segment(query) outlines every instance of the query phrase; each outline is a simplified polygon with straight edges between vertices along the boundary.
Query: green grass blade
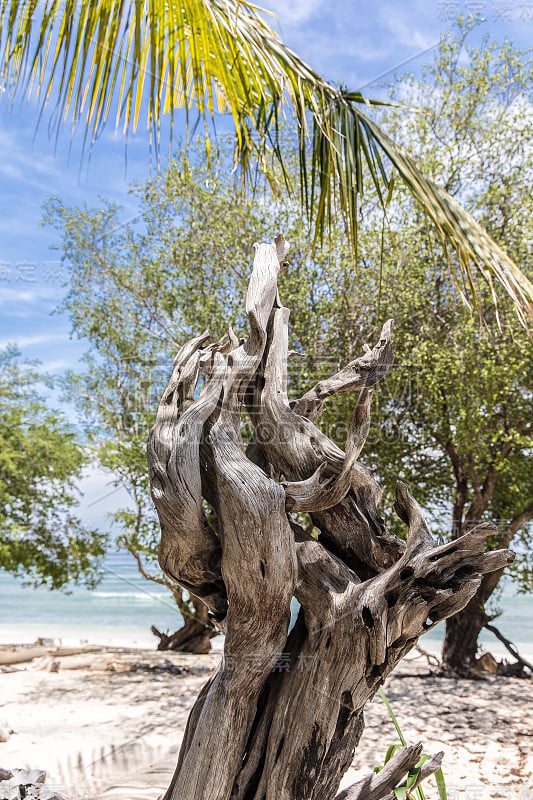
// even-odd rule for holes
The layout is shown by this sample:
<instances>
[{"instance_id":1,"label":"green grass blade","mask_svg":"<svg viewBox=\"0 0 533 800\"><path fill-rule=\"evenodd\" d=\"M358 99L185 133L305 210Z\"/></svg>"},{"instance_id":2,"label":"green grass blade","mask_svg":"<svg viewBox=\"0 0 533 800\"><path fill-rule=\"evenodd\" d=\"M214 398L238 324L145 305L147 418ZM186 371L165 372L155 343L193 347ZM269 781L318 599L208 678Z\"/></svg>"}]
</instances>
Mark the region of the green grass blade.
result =
<instances>
[{"instance_id":1,"label":"green grass blade","mask_svg":"<svg viewBox=\"0 0 533 800\"><path fill-rule=\"evenodd\" d=\"M435 778L439 794L439 800L447 800L447 793L445 781L443 773L442 768L439 768L435 773Z\"/></svg>"},{"instance_id":2,"label":"green grass blade","mask_svg":"<svg viewBox=\"0 0 533 800\"><path fill-rule=\"evenodd\" d=\"M379 695L383 701L386 707L390 717L394 725L401 742L404 747L408 745L404 737L400 727L397 719L394 713L390 703L387 698L381 686L378 690Z\"/></svg>"}]
</instances>

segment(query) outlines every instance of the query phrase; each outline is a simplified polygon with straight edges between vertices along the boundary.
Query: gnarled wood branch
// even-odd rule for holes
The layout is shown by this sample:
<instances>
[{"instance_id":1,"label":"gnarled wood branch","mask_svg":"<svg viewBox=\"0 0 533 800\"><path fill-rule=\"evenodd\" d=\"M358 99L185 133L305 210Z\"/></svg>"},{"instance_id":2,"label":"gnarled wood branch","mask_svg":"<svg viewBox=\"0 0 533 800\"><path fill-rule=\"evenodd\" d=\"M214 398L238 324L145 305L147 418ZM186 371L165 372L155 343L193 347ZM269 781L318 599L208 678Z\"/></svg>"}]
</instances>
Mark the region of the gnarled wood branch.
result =
<instances>
[{"instance_id":1,"label":"gnarled wood branch","mask_svg":"<svg viewBox=\"0 0 533 800\"><path fill-rule=\"evenodd\" d=\"M314 421L318 419L322 411L325 400L332 395L357 390L374 386L385 377L393 363L393 352L391 335L392 331L392 320L388 320L383 327L379 341L373 349L368 348L364 355L352 361L340 371L328 379L320 382L291 405L294 411Z\"/></svg>"},{"instance_id":2,"label":"gnarled wood branch","mask_svg":"<svg viewBox=\"0 0 533 800\"><path fill-rule=\"evenodd\" d=\"M383 768L379 773L370 775L341 792L336 796L335 800L394 800L393 789L402 782L409 770L413 769L419 760L422 753L422 743L410 745L397 752ZM432 757L422 765L419 775L411 790L413 790L425 779L436 772L441 766L444 753L440 752Z\"/></svg>"},{"instance_id":3,"label":"gnarled wood branch","mask_svg":"<svg viewBox=\"0 0 533 800\"><path fill-rule=\"evenodd\" d=\"M222 664L201 693L191 713L175 774L165 800L332 800L362 734L364 708L389 673L429 627L462 608L476 592L482 574L503 568L514 557L507 550L484 553L484 540L494 532L492 526L482 525L455 542L437 547L428 530L421 511L405 485L398 482L395 509L408 528L407 543L388 533L378 514L379 486L367 468L358 461L368 432L372 389L392 365L391 323L385 324L378 344L333 377L318 384L292 405L287 398L288 310L280 304L276 276L286 269L287 246L280 236L272 245L257 245L245 304L251 333L240 343L230 330L229 343L208 343L207 332L184 346L177 355L169 385L162 399L148 446L152 494L161 523L160 561L166 573L204 601L226 632ZM359 390L344 452L316 426L324 400L334 392ZM397 780L416 750L408 749L384 772L364 784L365 797L387 797L387 775ZM307 510L321 533L317 541L300 528L295 513ZM241 413L245 407L255 428L252 442L246 449L241 436ZM289 633L290 603L295 596L301 606L295 626ZM218 521L217 532L207 524L203 503L212 505ZM363 797L363 788L352 787L347 797Z\"/></svg>"}]
</instances>

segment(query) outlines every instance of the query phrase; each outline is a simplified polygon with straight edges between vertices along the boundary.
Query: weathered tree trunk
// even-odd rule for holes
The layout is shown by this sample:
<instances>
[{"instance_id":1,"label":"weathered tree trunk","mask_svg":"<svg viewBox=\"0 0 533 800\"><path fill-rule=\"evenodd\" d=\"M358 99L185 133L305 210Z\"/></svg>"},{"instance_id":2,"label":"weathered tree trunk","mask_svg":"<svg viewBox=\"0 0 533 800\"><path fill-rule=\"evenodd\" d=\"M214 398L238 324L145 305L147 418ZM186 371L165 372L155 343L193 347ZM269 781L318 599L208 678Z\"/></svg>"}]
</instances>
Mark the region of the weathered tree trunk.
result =
<instances>
[{"instance_id":1,"label":"weathered tree trunk","mask_svg":"<svg viewBox=\"0 0 533 800\"><path fill-rule=\"evenodd\" d=\"M442 651L441 663L443 670L465 677L469 676L476 663L478 647L478 639L483 627L492 619L485 611L486 604L496 589L504 571L500 569L489 572L483 576L475 593L465 607L456 614L446 620L446 628ZM527 509L525 514L517 516L513 521L499 536L497 543L498 547L507 548L522 524L522 516L526 517Z\"/></svg>"},{"instance_id":2,"label":"weathered tree trunk","mask_svg":"<svg viewBox=\"0 0 533 800\"><path fill-rule=\"evenodd\" d=\"M496 589L503 573L501 568L484 575L476 592L465 608L446 621L446 630L443 644L441 665L445 672L450 672L463 677L475 676L479 634L491 619L485 610L486 604ZM445 445L452 462L457 481L458 489L453 508L454 525L451 539L456 540L474 526L474 520L478 520L486 512L498 482L501 478L500 472L493 463L489 468L483 482L483 489L474 492L474 498L465 514L465 506L468 493L468 482L463 463L455 447L449 440ZM533 518L533 503L529 502L519 512L493 540L492 545L502 549L509 547L518 531ZM513 443L511 438L501 444L500 455L502 465L512 449ZM521 420L516 427L516 433L521 434L527 430L527 420Z\"/></svg>"},{"instance_id":3,"label":"weathered tree trunk","mask_svg":"<svg viewBox=\"0 0 533 800\"><path fill-rule=\"evenodd\" d=\"M483 600L478 590L462 611L446 620L446 629L442 651L442 665L443 669L452 671L458 675L466 677L475 663L478 646L478 638L485 624L489 619L483 608Z\"/></svg>"},{"instance_id":4,"label":"weathered tree trunk","mask_svg":"<svg viewBox=\"0 0 533 800\"><path fill-rule=\"evenodd\" d=\"M190 715L176 770L165 800L330 800L335 797L341 777L350 764L363 729L363 709L390 672L427 629L465 606L478 588L481 574L500 569L513 559L509 551L483 552L486 537L494 533L494 526L482 525L457 541L437 547L407 486L398 482L395 509L408 528L406 543L389 534L377 512L379 489L370 472L357 461L368 433L372 387L382 379L392 364L391 323L386 323L377 346L291 404L287 399L288 310L280 304L276 276L286 268L286 246L282 236L272 245L256 245L246 304L251 334L241 343L230 330L229 342L210 342L206 332L180 349L150 437L148 455L153 498L161 524L160 563L166 574L204 602L226 638L220 667L203 689ZM359 390L344 453L316 425L325 399L333 393ZM416 752L411 749L379 780L371 779L339 795L344 798L387 798ZM246 451L241 438L241 412L245 408L256 431ZM298 512L309 512L321 534L317 541L298 525ZM288 633L291 600L294 595L302 605L295 627ZM217 530L206 520L205 501L214 508Z\"/></svg>"},{"instance_id":5,"label":"weathered tree trunk","mask_svg":"<svg viewBox=\"0 0 533 800\"><path fill-rule=\"evenodd\" d=\"M208 654L211 649L211 639L219 633L209 618L208 610L204 603L196 598L192 598L194 609L194 616L184 613L184 625L172 634L167 634L158 630L154 625L151 629L153 634L159 638L158 650L163 651L169 650L199 654Z\"/></svg>"}]
</instances>

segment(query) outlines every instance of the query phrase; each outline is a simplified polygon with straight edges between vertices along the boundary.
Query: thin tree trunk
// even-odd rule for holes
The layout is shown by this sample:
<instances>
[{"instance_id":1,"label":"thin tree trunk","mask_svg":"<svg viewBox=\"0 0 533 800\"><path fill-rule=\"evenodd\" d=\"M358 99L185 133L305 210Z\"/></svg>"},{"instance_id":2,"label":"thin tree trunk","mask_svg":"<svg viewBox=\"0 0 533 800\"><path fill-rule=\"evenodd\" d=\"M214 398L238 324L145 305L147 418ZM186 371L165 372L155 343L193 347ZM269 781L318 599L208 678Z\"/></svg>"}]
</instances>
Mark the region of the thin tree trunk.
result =
<instances>
[{"instance_id":1,"label":"thin tree trunk","mask_svg":"<svg viewBox=\"0 0 533 800\"><path fill-rule=\"evenodd\" d=\"M184 617L184 625L172 634L167 634L158 630L154 625L151 629L153 634L159 638L158 650L164 651L168 650L193 653L194 654L208 654L211 649L211 639L216 636L219 632L210 620L208 614L208 610L204 603L196 598L192 598L194 613L187 613L185 608L182 612Z\"/></svg>"},{"instance_id":2,"label":"thin tree trunk","mask_svg":"<svg viewBox=\"0 0 533 800\"><path fill-rule=\"evenodd\" d=\"M466 606L456 614L446 620L445 634L442 652L441 665L444 670L466 678L476 663L479 635L486 624L491 619L485 611L485 606L495 590L504 570L496 570L488 574L484 575L476 592ZM503 547L510 542L502 542Z\"/></svg>"},{"instance_id":3,"label":"thin tree trunk","mask_svg":"<svg viewBox=\"0 0 533 800\"><path fill-rule=\"evenodd\" d=\"M496 589L503 574L503 569L491 571L484 575L476 592L467 605L455 615L446 620L446 627L443 645L441 663L444 670L453 672L461 676L467 676L471 669L475 665L478 647L478 638L483 628L492 618L484 611L486 604ZM497 541L498 547L507 548L520 528L533 518L533 504L530 503L519 512L500 535Z\"/></svg>"},{"instance_id":4,"label":"thin tree trunk","mask_svg":"<svg viewBox=\"0 0 533 800\"><path fill-rule=\"evenodd\" d=\"M382 379L392 364L391 323L385 324L378 345L291 405L287 397L288 310L280 304L277 275L286 268L286 244L281 236L271 245L256 245L246 304L251 335L241 344L230 330L230 341L209 343L207 332L186 344L177 355L170 382L162 398L148 447L152 495L161 523L160 563L166 574L204 602L226 637L221 665L204 688L191 712L167 800L333 800L363 730L363 709L398 662L434 624L463 608L477 591L481 575L502 568L513 559L508 550L484 554L484 540L496 530L490 525L479 526L456 542L437 546L429 533L420 510L405 484L398 482L395 509L408 528L406 544L390 534L376 511L380 490L370 472L357 460L368 432L372 386ZM326 396L345 391L359 390L344 453L315 424ZM309 512L322 535L316 541L298 525L298 512ZM246 453L240 430L243 405L256 430ZM390 780L400 774L370 783L374 800L390 797ZM213 531L204 515L205 502L212 504L221 530ZM288 635L292 596L302 605L297 622ZM363 798L364 785L340 796Z\"/></svg>"},{"instance_id":5,"label":"thin tree trunk","mask_svg":"<svg viewBox=\"0 0 533 800\"><path fill-rule=\"evenodd\" d=\"M489 619L484 610L483 593L480 588L462 611L446 620L446 627L441 660L442 668L462 676L467 676L471 668L475 665L478 646L478 638L485 624Z\"/></svg>"},{"instance_id":6,"label":"thin tree trunk","mask_svg":"<svg viewBox=\"0 0 533 800\"><path fill-rule=\"evenodd\" d=\"M190 603L184 600L182 587L168 578L154 573L149 573L145 568L140 554L130 541L125 541L125 547L135 558L140 574L146 579L170 589L184 620L183 626L170 635L161 631L154 625L150 626L152 633L159 638L158 650L171 650L201 654L208 654L211 649L211 639L219 633L209 618L207 606L196 597L192 595Z\"/></svg>"}]
</instances>

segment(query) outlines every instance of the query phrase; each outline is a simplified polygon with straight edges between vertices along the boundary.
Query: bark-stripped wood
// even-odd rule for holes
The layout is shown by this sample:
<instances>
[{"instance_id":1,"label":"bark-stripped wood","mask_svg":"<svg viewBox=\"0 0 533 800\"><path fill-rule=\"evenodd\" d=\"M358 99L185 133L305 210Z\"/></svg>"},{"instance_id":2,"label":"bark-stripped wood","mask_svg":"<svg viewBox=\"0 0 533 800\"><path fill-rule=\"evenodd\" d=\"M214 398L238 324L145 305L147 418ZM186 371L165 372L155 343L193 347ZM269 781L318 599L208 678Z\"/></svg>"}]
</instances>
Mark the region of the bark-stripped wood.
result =
<instances>
[{"instance_id":1,"label":"bark-stripped wood","mask_svg":"<svg viewBox=\"0 0 533 800\"><path fill-rule=\"evenodd\" d=\"M514 558L508 550L484 553L485 539L493 534L493 526L482 525L455 542L437 546L429 533L420 509L404 484L398 482L395 510L408 527L407 543L390 534L378 514L379 487L369 470L358 461L369 429L372 389L392 367L391 321L384 326L379 343L328 380L322 381L293 404L287 397L288 311L279 301L277 275L286 269L287 246L281 236L271 245L257 245L245 304L251 332L241 343L230 329L229 343L210 342L207 332L185 344L178 354L151 433L148 448L152 494L161 524L160 562L166 573L203 601L226 634L222 664L201 693L191 713L174 777L164 798L174 800L333 800L362 733L364 708L390 672L427 629L465 606L477 590L482 575L502 568ZM359 391L344 452L316 426L327 396L343 391ZM386 798L412 765L419 748L411 747L396 756L386 771L340 794L337 798ZM317 541L299 526L296 513L307 510L321 533ZM241 437L241 414L245 409L255 427L252 441L246 449ZM295 627L288 633L291 597L297 597L301 607ZM212 507L217 524L211 527L205 515L205 501ZM437 757L424 770L439 768Z\"/></svg>"},{"instance_id":2,"label":"bark-stripped wood","mask_svg":"<svg viewBox=\"0 0 533 800\"><path fill-rule=\"evenodd\" d=\"M417 763L422 752L422 745L420 744L407 746L395 754L379 773L371 775L339 793L334 800L381 800L385 798L393 800L392 790L401 783L403 778ZM411 788L411 792L414 797L414 789L425 779L436 772L442 765L443 753L440 752L424 763L416 780Z\"/></svg>"}]
</instances>

